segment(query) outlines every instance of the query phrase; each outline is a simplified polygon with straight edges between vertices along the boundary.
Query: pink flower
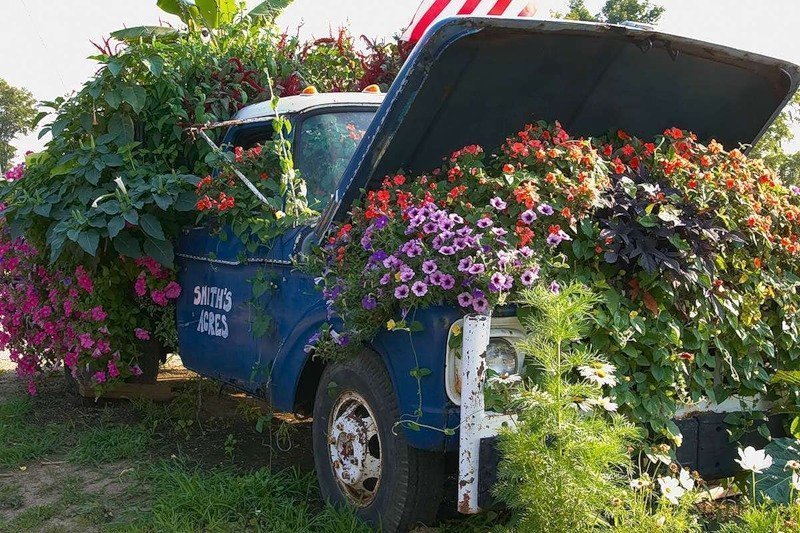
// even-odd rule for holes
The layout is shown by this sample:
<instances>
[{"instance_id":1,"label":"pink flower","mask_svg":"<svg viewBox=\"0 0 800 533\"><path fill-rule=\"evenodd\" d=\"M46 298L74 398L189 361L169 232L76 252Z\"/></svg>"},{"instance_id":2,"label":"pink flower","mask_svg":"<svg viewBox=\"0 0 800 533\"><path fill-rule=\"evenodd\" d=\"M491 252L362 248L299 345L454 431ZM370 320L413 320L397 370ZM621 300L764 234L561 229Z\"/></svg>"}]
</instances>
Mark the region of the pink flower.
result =
<instances>
[{"instance_id":1,"label":"pink flower","mask_svg":"<svg viewBox=\"0 0 800 533\"><path fill-rule=\"evenodd\" d=\"M97 306L91 309L91 315L93 321L99 322L105 320L107 317L107 313L103 310L102 306Z\"/></svg>"},{"instance_id":2,"label":"pink flower","mask_svg":"<svg viewBox=\"0 0 800 533\"><path fill-rule=\"evenodd\" d=\"M79 265L75 271L75 276L80 287L90 294L94 293L93 292L93 283L88 274L82 265Z\"/></svg>"},{"instance_id":3,"label":"pink flower","mask_svg":"<svg viewBox=\"0 0 800 533\"><path fill-rule=\"evenodd\" d=\"M146 294L147 290L147 285L145 276L144 272L137 277L134 288L135 288L135 292L138 297L142 297Z\"/></svg>"},{"instance_id":4,"label":"pink flower","mask_svg":"<svg viewBox=\"0 0 800 533\"><path fill-rule=\"evenodd\" d=\"M115 378L119 377L120 373L116 365L113 361L109 361L107 366L108 368L108 373L109 377L114 378Z\"/></svg>"},{"instance_id":5,"label":"pink flower","mask_svg":"<svg viewBox=\"0 0 800 533\"><path fill-rule=\"evenodd\" d=\"M138 365L133 365L135 366L130 367L130 370L133 376L138 376L142 375L143 372L142 371Z\"/></svg>"},{"instance_id":6,"label":"pink flower","mask_svg":"<svg viewBox=\"0 0 800 533\"><path fill-rule=\"evenodd\" d=\"M154 290L151 294L152 301L158 305L162 307L168 305L168 301L166 297L164 292L159 290Z\"/></svg>"},{"instance_id":7,"label":"pink flower","mask_svg":"<svg viewBox=\"0 0 800 533\"><path fill-rule=\"evenodd\" d=\"M145 341L150 340L150 332L142 328L135 328L135 335L137 339Z\"/></svg>"},{"instance_id":8,"label":"pink flower","mask_svg":"<svg viewBox=\"0 0 800 533\"><path fill-rule=\"evenodd\" d=\"M165 296L169 299L176 299L180 296L181 292L181 288L179 284L174 281L170 281L167 285L164 290Z\"/></svg>"},{"instance_id":9,"label":"pink flower","mask_svg":"<svg viewBox=\"0 0 800 533\"><path fill-rule=\"evenodd\" d=\"M90 349L94 346L94 342L90 334L86 333L81 333L83 334L78 335L79 342L81 347L86 349Z\"/></svg>"},{"instance_id":10,"label":"pink flower","mask_svg":"<svg viewBox=\"0 0 800 533\"><path fill-rule=\"evenodd\" d=\"M27 391L29 395L34 396L37 394L37 389L34 381L30 380L27 384Z\"/></svg>"},{"instance_id":11,"label":"pink flower","mask_svg":"<svg viewBox=\"0 0 800 533\"><path fill-rule=\"evenodd\" d=\"M106 380L106 373L102 371L97 371L93 376L93 380L97 383L104 383Z\"/></svg>"}]
</instances>

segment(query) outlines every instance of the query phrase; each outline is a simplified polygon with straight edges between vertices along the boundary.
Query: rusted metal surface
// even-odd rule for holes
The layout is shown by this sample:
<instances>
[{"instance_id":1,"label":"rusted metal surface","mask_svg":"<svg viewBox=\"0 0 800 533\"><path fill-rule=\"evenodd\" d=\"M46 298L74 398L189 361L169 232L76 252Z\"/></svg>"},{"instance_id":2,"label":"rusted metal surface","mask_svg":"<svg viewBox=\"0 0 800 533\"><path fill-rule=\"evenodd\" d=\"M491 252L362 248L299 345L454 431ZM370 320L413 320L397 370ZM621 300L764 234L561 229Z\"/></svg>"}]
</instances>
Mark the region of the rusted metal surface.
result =
<instances>
[{"instance_id":1,"label":"rusted metal surface","mask_svg":"<svg viewBox=\"0 0 800 533\"><path fill-rule=\"evenodd\" d=\"M491 317L483 315L469 315L464 318L461 370L461 396L459 460L458 511L463 514L474 514L480 511L478 504L478 463L481 429L485 415L484 396L484 381L486 370L486 351L490 337Z\"/></svg>"},{"instance_id":2,"label":"rusted metal surface","mask_svg":"<svg viewBox=\"0 0 800 533\"><path fill-rule=\"evenodd\" d=\"M332 467L338 483L343 492L354 505L360 506L369 505L377 492L381 475L380 449L381 445L377 427L371 410L363 397L352 391L347 391L339 397L332 411L328 434L329 453Z\"/></svg>"}]
</instances>

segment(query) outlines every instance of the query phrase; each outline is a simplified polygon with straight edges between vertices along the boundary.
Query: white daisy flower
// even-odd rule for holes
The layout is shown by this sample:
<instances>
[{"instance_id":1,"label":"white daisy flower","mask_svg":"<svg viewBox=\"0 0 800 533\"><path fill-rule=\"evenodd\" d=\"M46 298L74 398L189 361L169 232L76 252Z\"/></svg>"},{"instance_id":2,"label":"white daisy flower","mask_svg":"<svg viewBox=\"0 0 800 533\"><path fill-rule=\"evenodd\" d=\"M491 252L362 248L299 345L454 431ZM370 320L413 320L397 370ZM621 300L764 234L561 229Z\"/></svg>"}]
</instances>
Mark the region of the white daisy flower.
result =
<instances>
[{"instance_id":1,"label":"white daisy flower","mask_svg":"<svg viewBox=\"0 0 800 533\"><path fill-rule=\"evenodd\" d=\"M616 367L610 364L597 362L589 365L581 366L578 368L580 375L589 381L600 386L609 386L613 387L617 384L617 380L614 374Z\"/></svg>"},{"instance_id":2,"label":"white daisy flower","mask_svg":"<svg viewBox=\"0 0 800 533\"><path fill-rule=\"evenodd\" d=\"M658 480L659 485L662 496L674 505L678 504L680 498L684 495L686 491L680 484L679 479L672 477L659 477Z\"/></svg>"},{"instance_id":3,"label":"white daisy flower","mask_svg":"<svg viewBox=\"0 0 800 533\"><path fill-rule=\"evenodd\" d=\"M766 454L764 450L756 450L753 446L749 446L744 449L739 448L738 452L740 458L735 460L740 465L742 469L756 473L761 473L772 465L773 461L772 457Z\"/></svg>"},{"instance_id":4,"label":"white daisy flower","mask_svg":"<svg viewBox=\"0 0 800 533\"><path fill-rule=\"evenodd\" d=\"M695 485L695 481L692 477L687 469L681 469L679 476L679 481L681 486L688 491L694 490Z\"/></svg>"}]
</instances>

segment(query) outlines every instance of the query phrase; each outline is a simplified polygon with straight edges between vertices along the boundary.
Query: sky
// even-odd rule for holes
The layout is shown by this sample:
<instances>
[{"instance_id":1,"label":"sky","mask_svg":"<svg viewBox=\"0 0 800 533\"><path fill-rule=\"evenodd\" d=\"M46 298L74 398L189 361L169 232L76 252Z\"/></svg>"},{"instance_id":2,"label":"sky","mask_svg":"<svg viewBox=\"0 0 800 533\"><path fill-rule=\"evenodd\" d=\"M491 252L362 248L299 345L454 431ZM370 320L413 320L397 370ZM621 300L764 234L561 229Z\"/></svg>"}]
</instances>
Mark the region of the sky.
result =
<instances>
[{"instance_id":1,"label":"sky","mask_svg":"<svg viewBox=\"0 0 800 533\"><path fill-rule=\"evenodd\" d=\"M158 24L160 20L178 25L177 19L160 11L152 0L0 0L3 31L0 37L0 77L13 85L28 88L38 100L49 100L79 89L98 67L87 57L95 52L91 43L121 27ZM661 0L656 2L667 9L657 26L660 30L727 45L784 59L800 64L800 0ZM369 37L389 37L409 23L420 0L295 0L278 19L279 24L293 33L299 29L300 37L319 37L342 25L349 25L353 35L365 34ZM537 0L537 18L547 18L552 11L564 11L568 0ZM34 133L14 140L19 152L40 150L44 142ZM598 12L604 0L587 0L586 4L592 12ZM800 130L797 137L787 148L800 151ZM260 0L248 0L248 7L256 6Z\"/></svg>"}]
</instances>

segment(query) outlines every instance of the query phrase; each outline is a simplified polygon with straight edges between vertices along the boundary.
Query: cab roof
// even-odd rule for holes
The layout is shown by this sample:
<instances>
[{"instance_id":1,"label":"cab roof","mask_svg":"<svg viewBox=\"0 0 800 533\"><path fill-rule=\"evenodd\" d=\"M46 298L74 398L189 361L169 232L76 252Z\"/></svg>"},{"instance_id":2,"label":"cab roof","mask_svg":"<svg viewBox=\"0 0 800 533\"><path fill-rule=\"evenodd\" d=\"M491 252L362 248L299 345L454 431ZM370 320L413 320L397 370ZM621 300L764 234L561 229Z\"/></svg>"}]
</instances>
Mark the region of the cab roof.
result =
<instances>
[{"instance_id":1,"label":"cab roof","mask_svg":"<svg viewBox=\"0 0 800 533\"><path fill-rule=\"evenodd\" d=\"M289 114L301 112L320 106L345 105L369 105L378 106L383 100L385 95L380 93L344 92L337 93L318 93L306 95L303 94L279 98L277 109L278 114ZM236 120L247 120L272 117L275 113L270 102L265 102L249 105L238 111L234 118Z\"/></svg>"}]
</instances>

